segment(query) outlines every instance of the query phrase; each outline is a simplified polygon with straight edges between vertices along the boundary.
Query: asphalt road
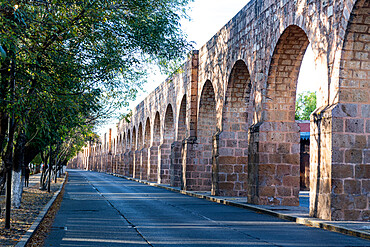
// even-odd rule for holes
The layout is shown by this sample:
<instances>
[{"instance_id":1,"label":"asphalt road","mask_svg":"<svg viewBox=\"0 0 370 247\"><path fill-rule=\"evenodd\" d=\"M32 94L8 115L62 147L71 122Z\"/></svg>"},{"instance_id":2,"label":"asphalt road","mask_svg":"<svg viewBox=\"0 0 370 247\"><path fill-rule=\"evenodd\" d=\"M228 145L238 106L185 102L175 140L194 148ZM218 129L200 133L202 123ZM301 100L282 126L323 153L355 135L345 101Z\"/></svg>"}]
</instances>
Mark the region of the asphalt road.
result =
<instances>
[{"instance_id":1,"label":"asphalt road","mask_svg":"<svg viewBox=\"0 0 370 247\"><path fill-rule=\"evenodd\" d=\"M256 213L248 210L222 205L134 182L100 173L70 170L68 182L60 210L57 215L50 233L45 242L45 246L207 246L340 246L370 246L370 241L335 233L320 229L303 226L266 215Z\"/></svg>"}]
</instances>

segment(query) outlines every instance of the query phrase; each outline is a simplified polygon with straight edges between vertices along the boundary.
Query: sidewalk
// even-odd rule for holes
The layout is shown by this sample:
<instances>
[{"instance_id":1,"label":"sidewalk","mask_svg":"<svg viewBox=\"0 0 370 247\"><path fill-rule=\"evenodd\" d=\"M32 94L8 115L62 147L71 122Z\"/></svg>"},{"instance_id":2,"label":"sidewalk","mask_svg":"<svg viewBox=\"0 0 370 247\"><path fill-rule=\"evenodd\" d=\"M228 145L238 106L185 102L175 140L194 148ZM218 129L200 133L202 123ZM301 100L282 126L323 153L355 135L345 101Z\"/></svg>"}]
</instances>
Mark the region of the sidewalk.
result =
<instances>
[{"instance_id":1,"label":"sidewalk","mask_svg":"<svg viewBox=\"0 0 370 247\"><path fill-rule=\"evenodd\" d=\"M110 174L112 175L130 180L149 185L161 188L195 197L204 199L222 204L243 208L270 215L283 219L295 222L299 224L320 228L340 233L363 238L370 240L370 222L352 221L327 221L316 218L310 217L309 214L308 202L309 196L308 192L300 192L300 204L305 206L293 207L295 206L275 206L257 205L247 204L247 198L239 197L231 197L211 196L211 192L193 191L184 191L177 187L172 187L168 185L160 184L124 176L117 174Z\"/></svg>"},{"instance_id":2,"label":"sidewalk","mask_svg":"<svg viewBox=\"0 0 370 247\"><path fill-rule=\"evenodd\" d=\"M36 174L30 175L29 180L29 187L39 186L40 179L41 175L41 173Z\"/></svg>"}]
</instances>

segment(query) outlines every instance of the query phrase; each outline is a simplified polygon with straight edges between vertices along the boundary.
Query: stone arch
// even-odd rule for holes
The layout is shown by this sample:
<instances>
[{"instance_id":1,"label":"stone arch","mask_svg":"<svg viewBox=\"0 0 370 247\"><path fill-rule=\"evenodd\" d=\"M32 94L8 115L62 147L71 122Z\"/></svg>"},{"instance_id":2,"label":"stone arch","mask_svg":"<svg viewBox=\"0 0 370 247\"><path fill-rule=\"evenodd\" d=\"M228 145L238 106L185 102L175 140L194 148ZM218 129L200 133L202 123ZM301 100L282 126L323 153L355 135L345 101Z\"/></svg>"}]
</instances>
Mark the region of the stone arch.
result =
<instances>
[{"instance_id":1,"label":"stone arch","mask_svg":"<svg viewBox=\"0 0 370 247\"><path fill-rule=\"evenodd\" d=\"M148 117L146 121L145 127L144 140L144 147L147 148L150 146L151 140L151 133L150 118Z\"/></svg>"},{"instance_id":2,"label":"stone arch","mask_svg":"<svg viewBox=\"0 0 370 247\"><path fill-rule=\"evenodd\" d=\"M186 135L186 113L187 101L186 99L187 95L185 94L182 99L179 110L177 128L177 141L181 141L185 139Z\"/></svg>"},{"instance_id":3,"label":"stone arch","mask_svg":"<svg viewBox=\"0 0 370 247\"><path fill-rule=\"evenodd\" d=\"M132 177L133 175L133 149L134 151L133 142L133 138L131 133L133 133L134 132L130 130L132 129L128 129L127 140L127 154L126 161L127 171L127 175Z\"/></svg>"},{"instance_id":4,"label":"stone arch","mask_svg":"<svg viewBox=\"0 0 370 247\"><path fill-rule=\"evenodd\" d=\"M131 139L132 141L131 136L131 131L130 129L126 132L128 133L127 135L126 148L128 152L130 151L132 147L131 146Z\"/></svg>"},{"instance_id":5,"label":"stone arch","mask_svg":"<svg viewBox=\"0 0 370 247\"><path fill-rule=\"evenodd\" d=\"M268 80L264 108L265 106L265 120L276 122L281 121L290 122L294 122L296 89L300 67L307 47L309 43L306 33L299 27L295 25L290 25L285 29L276 45L272 59L270 64Z\"/></svg>"},{"instance_id":6,"label":"stone arch","mask_svg":"<svg viewBox=\"0 0 370 247\"><path fill-rule=\"evenodd\" d=\"M369 150L370 130L370 91L369 87L370 27L369 18L370 2L365 0L357 0L354 5L346 27L339 65L338 77L332 78L333 81L338 80L339 84L333 91L337 94L332 96L336 99L335 104L323 109L318 109L311 117L311 129L315 128L312 136L315 141L310 145L318 151L311 157L310 206L310 215L328 220L340 220L369 221L369 192L370 179L369 174L370 168Z\"/></svg>"},{"instance_id":7,"label":"stone arch","mask_svg":"<svg viewBox=\"0 0 370 247\"><path fill-rule=\"evenodd\" d=\"M149 181L156 182L158 182L159 178L158 169L158 164L160 164L158 155L160 142L161 133L161 129L160 116L159 112L157 111L154 118L153 127L153 137L151 145L149 152L150 152L150 158L149 163L150 161L149 170Z\"/></svg>"},{"instance_id":8,"label":"stone arch","mask_svg":"<svg viewBox=\"0 0 370 247\"><path fill-rule=\"evenodd\" d=\"M134 158L135 156L134 163L134 168L135 166L134 173L134 178L141 178L142 174L142 151L141 153L143 146L143 136L144 138L143 131L143 127L141 121L139 124L137 138L137 148L135 151Z\"/></svg>"},{"instance_id":9,"label":"stone arch","mask_svg":"<svg viewBox=\"0 0 370 247\"><path fill-rule=\"evenodd\" d=\"M148 172L150 171L150 167L149 169L148 166L150 163L150 156L148 150L151 140L151 133L150 118L148 117L145 124L145 129L143 139L144 137L143 148L141 151L141 171L140 178L144 180L147 180L148 178Z\"/></svg>"},{"instance_id":10,"label":"stone arch","mask_svg":"<svg viewBox=\"0 0 370 247\"><path fill-rule=\"evenodd\" d=\"M137 144L136 146L137 141L136 128L136 126L133 127L132 136L132 141L131 150L134 151L137 149Z\"/></svg>"},{"instance_id":11,"label":"stone arch","mask_svg":"<svg viewBox=\"0 0 370 247\"><path fill-rule=\"evenodd\" d=\"M137 175L136 170L137 163L136 160L136 152L138 147L137 146L137 133L136 126L133 127L132 142L132 152L131 156L132 156L130 164L133 167L129 169L132 170L132 177L135 177Z\"/></svg>"},{"instance_id":12,"label":"stone arch","mask_svg":"<svg viewBox=\"0 0 370 247\"><path fill-rule=\"evenodd\" d=\"M299 202L298 198L300 182L299 165L299 155L300 139L299 128L295 121L295 111L296 89L300 67L307 47L309 43L306 33L299 27L295 25L290 25L283 32L278 41L274 50L269 69L266 93L264 101L264 123L252 126L249 146L248 169L248 201L258 204L287 205L292 205L297 206ZM259 142L257 146L255 142Z\"/></svg>"},{"instance_id":13,"label":"stone arch","mask_svg":"<svg viewBox=\"0 0 370 247\"><path fill-rule=\"evenodd\" d=\"M184 183L182 175L183 171L182 170L182 144L186 137L186 121L187 95L185 94L182 98L179 108L178 107L177 128L176 140L171 145L171 153L170 176L170 185L174 187L183 187Z\"/></svg>"},{"instance_id":14,"label":"stone arch","mask_svg":"<svg viewBox=\"0 0 370 247\"><path fill-rule=\"evenodd\" d=\"M174 118L174 114L173 109L171 104L168 104L165 115L164 122L163 141L163 143L167 143L171 144L174 140L175 133Z\"/></svg>"},{"instance_id":15,"label":"stone arch","mask_svg":"<svg viewBox=\"0 0 370 247\"><path fill-rule=\"evenodd\" d=\"M247 184L248 176L247 169L248 157L248 134L249 122L251 118L249 110L249 104L252 84L249 71L244 61L238 60L234 65L230 75L226 90L224 104L222 112L222 131L219 136L219 141L218 176L214 183L218 183L218 191L220 195L231 196L247 196Z\"/></svg>"},{"instance_id":16,"label":"stone arch","mask_svg":"<svg viewBox=\"0 0 370 247\"><path fill-rule=\"evenodd\" d=\"M143 127L141 121L138 128L137 144L137 150L141 150L143 147L143 137L144 139L143 131Z\"/></svg>"},{"instance_id":17,"label":"stone arch","mask_svg":"<svg viewBox=\"0 0 370 247\"><path fill-rule=\"evenodd\" d=\"M122 153L125 153L127 148L127 138L126 140L127 137L126 132L124 132L122 138Z\"/></svg>"},{"instance_id":18,"label":"stone arch","mask_svg":"<svg viewBox=\"0 0 370 247\"><path fill-rule=\"evenodd\" d=\"M199 178L195 181L195 185L193 189L198 190L211 191L211 185L213 150L213 138L217 131L216 105L216 101L214 88L211 81L207 80L203 87L199 102L199 109L197 132L197 139L199 152L198 153L199 159L199 164L196 165L196 170L193 177Z\"/></svg>"},{"instance_id":19,"label":"stone arch","mask_svg":"<svg viewBox=\"0 0 370 247\"><path fill-rule=\"evenodd\" d=\"M161 131L160 126L161 126L160 121L160 117L159 112L156 112L153 127L153 139L152 146L158 146L160 142Z\"/></svg>"},{"instance_id":20,"label":"stone arch","mask_svg":"<svg viewBox=\"0 0 370 247\"><path fill-rule=\"evenodd\" d=\"M161 183L168 184L170 183L170 174L171 152L171 144L173 143L175 135L174 120L174 114L173 109L171 104L168 104L166 110L164 119L164 123L162 143L159 148L160 166L159 182Z\"/></svg>"}]
</instances>

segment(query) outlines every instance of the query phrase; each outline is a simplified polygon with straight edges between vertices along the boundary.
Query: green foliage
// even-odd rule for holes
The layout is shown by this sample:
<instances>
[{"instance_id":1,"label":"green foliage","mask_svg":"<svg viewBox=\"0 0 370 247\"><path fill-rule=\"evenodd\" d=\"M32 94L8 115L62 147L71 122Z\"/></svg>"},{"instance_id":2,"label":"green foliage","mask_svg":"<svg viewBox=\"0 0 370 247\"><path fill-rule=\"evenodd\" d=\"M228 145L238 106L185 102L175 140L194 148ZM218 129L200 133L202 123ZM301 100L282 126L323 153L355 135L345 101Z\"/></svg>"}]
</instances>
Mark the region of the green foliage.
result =
<instances>
[{"instance_id":1,"label":"green foliage","mask_svg":"<svg viewBox=\"0 0 370 247\"><path fill-rule=\"evenodd\" d=\"M86 141L93 138L92 129L94 124L113 114L122 107L127 107L130 100L134 99L137 91L145 80L145 65L149 62L154 62L166 70L170 69L192 48L180 28L180 19L186 16L185 11L190 0L120 0L116 1L94 0L82 0L20 1L13 0L0 2L0 102L0 120L14 119L17 131L24 131L27 137L27 146L37 146L41 151L52 145L68 147L70 151L64 153L69 157L77 152ZM0 140L2 148L6 141L4 128L0 128Z\"/></svg>"},{"instance_id":2,"label":"green foliage","mask_svg":"<svg viewBox=\"0 0 370 247\"><path fill-rule=\"evenodd\" d=\"M306 91L299 94L296 100L295 111L295 120L308 120L310 119L310 115L316 108L316 93L314 92Z\"/></svg>"}]
</instances>

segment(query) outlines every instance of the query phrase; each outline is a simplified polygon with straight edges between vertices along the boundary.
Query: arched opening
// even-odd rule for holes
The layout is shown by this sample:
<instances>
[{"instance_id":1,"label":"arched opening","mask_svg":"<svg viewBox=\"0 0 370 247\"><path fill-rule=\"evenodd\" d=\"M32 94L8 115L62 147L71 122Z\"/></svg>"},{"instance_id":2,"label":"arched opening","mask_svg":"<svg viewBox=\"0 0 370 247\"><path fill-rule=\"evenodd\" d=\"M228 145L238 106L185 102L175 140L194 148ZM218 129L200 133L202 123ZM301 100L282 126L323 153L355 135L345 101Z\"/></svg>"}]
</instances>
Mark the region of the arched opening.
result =
<instances>
[{"instance_id":1,"label":"arched opening","mask_svg":"<svg viewBox=\"0 0 370 247\"><path fill-rule=\"evenodd\" d=\"M242 60L238 60L235 64L231 72L225 96L222 118L222 131L219 136L219 169L218 178L219 194L227 196L247 196L247 187L248 175L247 171L248 157L248 120L250 120L249 108L249 104L251 89L251 81L249 72L246 65Z\"/></svg>"},{"instance_id":2,"label":"arched opening","mask_svg":"<svg viewBox=\"0 0 370 247\"><path fill-rule=\"evenodd\" d=\"M138 131L137 142L137 150L141 150L143 147L143 127L141 122L139 125Z\"/></svg>"},{"instance_id":3,"label":"arched opening","mask_svg":"<svg viewBox=\"0 0 370 247\"><path fill-rule=\"evenodd\" d=\"M159 112L156 112L153 125L153 137L152 144L150 148L150 166L149 177L149 181L155 182L159 181L158 166L159 162L158 149L159 151L160 138L161 134L160 133L160 117Z\"/></svg>"},{"instance_id":4,"label":"arched opening","mask_svg":"<svg viewBox=\"0 0 370 247\"><path fill-rule=\"evenodd\" d=\"M214 89L211 82L208 80L203 87L203 89L200 97L199 106L197 137L199 152L198 154L199 158L199 164L196 165L196 170L194 175L192 176L197 178L195 182L193 189L197 190L210 191L211 189L212 164L213 150L213 137L217 130L216 126L217 122L216 117L216 102Z\"/></svg>"},{"instance_id":5,"label":"arched opening","mask_svg":"<svg viewBox=\"0 0 370 247\"><path fill-rule=\"evenodd\" d=\"M262 126L259 126L259 155L260 159L256 158L256 154L249 153L248 176L249 176L248 200L253 203L275 205L289 205L296 206L300 203L298 197L300 186L299 161L300 157L299 149L300 143L300 137L299 128L295 120L295 100L298 77L302 60L309 42L308 38L304 31L298 26L291 25L282 33L277 44L270 64L264 108L264 122ZM255 140L254 134L250 139Z\"/></svg>"},{"instance_id":6,"label":"arched opening","mask_svg":"<svg viewBox=\"0 0 370 247\"><path fill-rule=\"evenodd\" d=\"M132 136L132 151L131 158L132 156L131 160L130 165L133 167L129 169L132 169L132 177L135 177L136 173L135 172L136 166L135 168L136 163L135 165L136 160L135 159L137 147L137 140L136 129L136 125L133 129Z\"/></svg>"},{"instance_id":7,"label":"arched opening","mask_svg":"<svg viewBox=\"0 0 370 247\"><path fill-rule=\"evenodd\" d=\"M119 134L118 138L117 147L117 154L120 154L122 151L122 134Z\"/></svg>"},{"instance_id":8,"label":"arched opening","mask_svg":"<svg viewBox=\"0 0 370 247\"><path fill-rule=\"evenodd\" d=\"M127 175L132 177L133 175L133 148L131 131L129 128L127 136L127 152L126 163L127 169L128 174Z\"/></svg>"},{"instance_id":9,"label":"arched opening","mask_svg":"<svg viewBox=\"0 0 370 247\"><path fill-rule=\"evenodd\" d=\"M137 140L136 137L137 139L136 130L136 126L134 126L132 134L132 149L130 150L135 151L137 149L136 140Z\"/></svg>"},{"instance_id":10,"label":"arched opening","mask_svg":"<svg viewBox=\"0 0 370 247\"><path fill-rule=\"evenodd\" d=\"M172 106L170 103L167 107L164 120L163 142L160 146L159 150L160 154L159 153L160 159L160 183L169 184L170 182L170 167L171 159L170 161L171 151L171 145L174 140L175 129L174 128L174 115L173 111Z\"/></svg>"},{"instance_id":11,"label":"arched opening","mask_svg":"<svg viewBox=\"0 0 370 247\"><path fill-rule=\"evenodd\" d=\"M160 130L160 116L158 111L155 116L154 122L153 133L153 141L152 146L159 146L160 142L161 131Z\"/></svg>"},{"instance_id":12,"label":"arched opening","mask_svg":"<svg viewBox=\"0 0 370 247\"><path fill-rule=\"evenodd\" d=\"M186 106L187 108L186 100L186 94L182 98L180 106L178 110L177 129L177 141L174 141L171 145L171 154L170 177L170 182L171 186L176 187L183 187L184 183L182 175L182 143L186 136Z\"/></svg>"},{"instance_id":13,"label":"arched opening","mask_svg":"<svg viewBox=\"0 0 370 247\"><path fill-rule=\"evenodd\" d=\"M145 125L145 132L144 147L147 148L150 146L151 135L151 131L150 120L148 117Z\"/></svg>"},{"instance_id":14,"label":"arched opening","mask_svg":"<svg viewBox=\"0 0 370 247\"><path fill-rule=\"evenodd\" d=\"M164 121L164 125L163 142L166 143L172 143L174 139L174 115L173 110L171 105L170 103L167 107Z\"/></svg>"},{"instance_id":15,"label":"arched opening","mask_svg":"<svg viewBox=\"0 0 370 247\"><path fill-rule=\"evenodd\" d=\"M127 149L127 141L126 137L127 139L126 132L123 133L122 142L122 153L126 153Z\"/></svg>"},{"instance_id":16,"label":"arched opening","mask_svg":"<svg viewBox=\"0 0 370 247\"><path fill-rule=\"evenodd\" d=\"M126 150L128 153L131 149L132 151L131 140L131 133L130 128L127 133L128 133L127 136L126 146Z\"/></svg>"},{"instance_id":17,"label":"arched opening","mask_svg":"<svg viewBox=\"0 0 370 247\"><path fill-rule=\"evenodd\" d=\"M295 116L295 120L298 125L300 133L300 190L303 197L300 197L300 206L307 207L309 206L308 193L310 186L309 184L310 176L310 114L317 108L316 99L317 93L319 89L319 83L323 81L318 76L315 66L315 60L311 44L309 44L303 57L299 73L296 91Z\"/></svg>"},{"instance_id":18,"label":"arched opening","mask_svg":"<svg viewBox=\"0 0 370 247\"><path fill-rule=\"evenodd\" d=\"M179 110L178 125L178 127L177 140L180 141L184 140L186 136L186 105L187 107L186 95L184 95L181 102Z\"/></svg>"},{"instance_id":19,"label":"arched opening","mask_svg":"<svg viewBox=\"0 0 370 247\"><path fill-rule=\"evenodd\" d=\"M141 165L142 169L141 170L142 172L140 178L146 180L148 179L148 172L151 170L147 168L150 163L150 158L148 150L150 144L151 136L151 130L150 121L149 117L148 117L145 124L144 139L144 143L143 148L141 152Z\"/></svg>"},{"instance_id":20,"label":"arched opening","mask_svg":"<svg viewBox=\"0 0 370 247\"><path fill-rule=\"evenodd\" d=\"M134 165L135 167L135 171L134 178L141 178L142 176L142 151L141 153L143 146L143 136L144 138L143 132L143 128L142 123L140 123L138 129L137 144L137 148L135 152L135 161Z\"/></svg>"}]
</instances>

